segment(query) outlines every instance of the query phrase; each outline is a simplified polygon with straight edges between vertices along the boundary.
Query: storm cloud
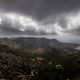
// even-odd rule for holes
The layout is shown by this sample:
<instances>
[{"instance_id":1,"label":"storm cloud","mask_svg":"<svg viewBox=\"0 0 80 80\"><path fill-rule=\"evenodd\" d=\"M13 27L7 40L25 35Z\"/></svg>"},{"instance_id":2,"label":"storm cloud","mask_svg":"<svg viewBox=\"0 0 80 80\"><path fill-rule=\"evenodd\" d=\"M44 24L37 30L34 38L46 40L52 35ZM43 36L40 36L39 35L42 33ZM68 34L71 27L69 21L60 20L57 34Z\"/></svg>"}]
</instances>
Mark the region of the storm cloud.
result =
<instances>
[{"instance_id":1,"label":"storm cloud","mask_svg":"<svg viewBox=\"0 0 80 80\"><path fill-rule=\"evenodd\" d=\"M24 14L31 15L37 18L37 19L41 20L47 17L48 16L52 15L53 13L54 15L59 14L64 12L68 12L79 9L80 7L80 3L79 5L80 1L80 0L0 0L0 8L4 10L5 11L16 11Z\"/></svg>"},{"instance_id":2,"label":"storm cloud","mask_svg":"<svg viewBox=\"0 0 80 80\"><path fill-rule=\"evenodd\" d=\"M15 35L17 36L21 35L24 36L24 35L28 36L32 35L33 36L52 36L50 37L56 36L56 37L64 39L66 35L68 37L72 36L72 40L73 39L75 35L76 36L80 37L79 34L80 36L80 0L0 0L0 35L9 36Z\"/></svg>"}]
</instances>

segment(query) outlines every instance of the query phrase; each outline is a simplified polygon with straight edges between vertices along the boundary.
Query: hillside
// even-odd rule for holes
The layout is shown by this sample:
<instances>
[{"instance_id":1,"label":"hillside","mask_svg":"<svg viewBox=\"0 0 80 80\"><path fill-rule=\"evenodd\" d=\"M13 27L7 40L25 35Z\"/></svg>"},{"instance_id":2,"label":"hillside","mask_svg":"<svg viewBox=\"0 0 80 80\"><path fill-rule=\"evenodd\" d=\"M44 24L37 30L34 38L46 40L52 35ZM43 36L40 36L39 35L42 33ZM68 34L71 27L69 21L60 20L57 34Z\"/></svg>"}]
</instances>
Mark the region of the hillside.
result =
<instances>
[{"instance_id":1,"label":"hillside","mask_svg":"<svg viewBox=\"0 0 80 80\"><path fill-rule=\"evenodd\" d=\"M51 39L41 38L27 37L21 37L17 38L11 39L17 43L21 44L24 48L47 48L52 47L61 48L65 48L70 47L71 48L75 48L80 45L76 44L70 43L62 43L56 39Z\"/></svg>"},{"instance_id":2,"label":"hillside","mask_svg":"<svg viewBox=\"0 0 80 80\"><path fill-rule=\"evenodd\" d=\"M46 80L46 76L47 78L47 80L66 80L68 78L72 80L77 76L78 76L79 73L80 75L80 52L77 50L69 48L67 49L50 48L42 48L32 49L28 49L24 48L26 49L21 48L19 49L15 49L11 47L11 48L7 45L0 45L0 79L5 78L3 79L10 80L24 80L21 78L25 78L25 80L27 80L28 77L28 80ZM61 77L62 75L64 79L61 79L60 75Z\"/></svg>"},{"instance_id":3,"label":"hillside","mask_svg":"<svg viewBox=\"0 0 80 80\"><path fill-rule=\"evenodd\" d=\"M16 43L16 42L11 40L8 38L0 38L0 45L5 45L11 48L17 49L21 48L21 44L20 43Z\"/></svg>"},{"instance_id":4,"label":"hillside","mask_svg":"<svg viewBox=\"0 0 80 80\"><path fill-rule=\"evenodd\" d=\"M76 49L73 48L75 48L79 45L78 44L62 43L55 39L38 38L4 38L0 39L0 79L12 80L66 80L68 77L70 80L74 80L74 79L79 77L80 73L80 51ZM63 79L62 78L63 76Z\"/></svg>"}]
</instances>

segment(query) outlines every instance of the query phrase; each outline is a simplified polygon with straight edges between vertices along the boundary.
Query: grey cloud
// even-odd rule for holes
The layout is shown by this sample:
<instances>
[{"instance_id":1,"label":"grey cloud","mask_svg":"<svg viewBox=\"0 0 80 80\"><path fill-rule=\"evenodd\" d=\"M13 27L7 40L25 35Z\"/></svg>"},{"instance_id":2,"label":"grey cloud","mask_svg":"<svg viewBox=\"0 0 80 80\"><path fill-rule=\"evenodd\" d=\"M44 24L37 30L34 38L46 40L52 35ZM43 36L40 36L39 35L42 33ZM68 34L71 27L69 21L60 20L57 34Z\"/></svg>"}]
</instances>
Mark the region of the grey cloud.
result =
<instances>
[{"instance_id":1,"label":"grey cloud","mask_svg":"<svg viewBox=\"0 0 80 80\"><path fill-rule=\"evenodd\" d=\"M40 35L38 36L43 35L56 35L56 33L55 32L47 33L46 28L45 30L41 29L40 28L37 32L36 28L34 28L34 25L30 26L32 25L28 26L30 25L26 26L27 28L23 31L19 29L24 27L18 22L17 21L15 27L12 23L11 20L7 19L9 18L4 18L3 17L2 22L0 25L0 33L3 35L11 36L12 35L23 35L24 37L24 35L28 36L29 35L37 36Z\"/></svg>"},{"instance_id":2,"label":"grey cloud","mask_svg":"<svg viewBox=\"0 0 80 80\"><path fill-rule=\"evenodd\" d=\"M80 25L78 28L69 30L64 31L64 33L71 33L69 34L80 36Z\"/></svg>"},{"instance_id":3,"label":"grey cloud","mask_svg":"<svg viewBox=\"0 0 80 80\"><path fill-rule=\"evenodd\" d=\"M80 11L76 12L67 13L64 15L59 17L58 20L59 21L56 21L59 25L61 28L63 33L66 34L70 34L79 36L80 34Z\"/></svg>"},{"instance_id":4,"label":"grey cloud","mask_svg":"<svg viewBox=\"0 0 80 80\"><path fill-rule=\"evenodd\" d=\"M53 14L54 15L59 14L65 12L74 11L72 10L79 9L80 7L80 3L79 5L80 1L80 0L0 0L0 4L2 8L3 7L6 11L15 11L20 12L24 14L30 15L38 19L39 20L41 20L47 17L48 16L52 15Z\"/></svg>"},{"instance_id":5,"label":"grey cloud","mask_svg":"<svg viewBox=\"0 0 80 80\"><path fill-rule=\"evenodd\" d=\"M68 21L67 20L65 17L66 16L63 16L59 18L58 22L60 26L64 29L67 28Z\"/></svg>"},{"instance_id":6,"label":"grey cloud","mask_svg":"<svg viewBox=\"0 0 80 80\"><path fill-rule=\"evenodd\" d=\"M80 11L80 0L0 0L0 12L2 12L2 11L6 13L6 12L10 12L22 14L26 16L26 15L29 16L30 16L35 20L40 23L41 25L39 25L39 26L41 29L38 30L38 31L34 28L28 28L23 31L22 31L18 28L19 26L22 27L18 22L14 28L11 23L12 22L8 23L8 21L6 24L6 22L1 25L0 26L0 34L9 35L9 36L16 35L26 35L39 36L43 35L45 36L49 35L56 36L57 34L54 28L54 24L57 23L60 25L58 27L60 28L56 28L58 33L68 34L69 33L73 35L80 35L80 26L78 25L76 25L77 27L78 28L68 29L67 30L68 24L69 21L65 18L66 16L64 15L62 14L66 13L66 15L69 13L75 12L76 13L79 9ZM47 33L46 29L48 29L47 28L51 29L52 31L51 33ZM42 24L43 26L44 27L42 28L42 26L41 26ZM32 26L27 26L30 27L34 27ZM59 15L63 15L63 16L61 16ZM65 36L62 37L65 38ZM46 28L45 29L43 29L43 28Z\"/></svg>"}]
</instances>

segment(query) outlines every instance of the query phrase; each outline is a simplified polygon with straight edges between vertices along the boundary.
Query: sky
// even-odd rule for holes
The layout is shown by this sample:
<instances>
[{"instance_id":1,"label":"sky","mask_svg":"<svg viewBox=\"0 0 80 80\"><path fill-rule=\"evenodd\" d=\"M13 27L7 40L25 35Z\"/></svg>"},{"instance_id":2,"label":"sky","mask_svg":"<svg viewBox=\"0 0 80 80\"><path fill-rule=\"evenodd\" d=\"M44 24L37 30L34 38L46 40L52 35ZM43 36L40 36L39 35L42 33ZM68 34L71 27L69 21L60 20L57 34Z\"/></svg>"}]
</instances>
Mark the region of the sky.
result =
<instances>
[{"instance_id":1,"label":"sky","mask_svg":"<svg viewBox=\"0 0 80 80\"><path fill-rule=\"evenodd\" d=\"M61 41L66 42L74 42L79 43L80 41L80 0L0 0L0 37L27 37L25 36L30 37L41 37L52 38L56 38Z\"/></svg>"}]
</instances>

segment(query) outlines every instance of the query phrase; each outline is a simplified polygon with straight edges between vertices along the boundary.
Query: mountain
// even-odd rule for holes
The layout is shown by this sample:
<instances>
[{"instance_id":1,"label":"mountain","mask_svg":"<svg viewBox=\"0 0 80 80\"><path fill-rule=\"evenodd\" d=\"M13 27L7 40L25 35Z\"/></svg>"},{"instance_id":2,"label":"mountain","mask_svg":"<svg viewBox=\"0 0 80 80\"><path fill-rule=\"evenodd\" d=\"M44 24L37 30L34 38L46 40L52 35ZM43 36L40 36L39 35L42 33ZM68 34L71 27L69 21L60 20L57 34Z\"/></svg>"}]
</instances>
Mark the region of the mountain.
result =
<instances>
[{"instance_id":1,"label":"mountain","mask_svg":"<svg viewBox=\"0 0 80 80\"><path fill-rule=\"evenodd\" d=\"M22 47L27 48L46 48L50 47L61 48L65 48L70 47L71 48L75 48L79 46L79 44L67 43L63 43L59 41L56 39L50 39L42 38L28 37L20 37L11 39L13 41L19 44L21 44Z\"/></svg>"},{"instance_id":2,"label":"mountain","mask_svg":"<svg viewBox=\"0 0 80 80\"><path fill-rule=\"evenodd\" d=\"M80 45L79 44L67 43L63 43L59 41L56 39L52 39L42 38L28 37L19 37L15 38L0 38L0 45L5 45L12 48L17 49L24 47L22 48L47 48L51 47L60 48L76 48Z\"/></svg>"},{"instance_id":3,"label":"mountain","mask_svg":"<svg viewBox=\"0 0 80 80\"><path fill-rule=\"evenodd\" d=\"M4 78L6 80L22 80L23 78L27 80L46 80L46 78L47 76L48 80L63 80L61 79L63 75L63 79L65 80L68 78L70 78L72 80L76 75L80 74L80 51L72 48L74 48L78 46L78 44L64 43L62 43L55 39L38 38L30 38L21 37L17 38L1 38L0 41L0 72L0 78ZM57 78L58 76L60 78L58 79ZM56 79L55 78L56 75Z\"/></svg>"}]
</instances>

